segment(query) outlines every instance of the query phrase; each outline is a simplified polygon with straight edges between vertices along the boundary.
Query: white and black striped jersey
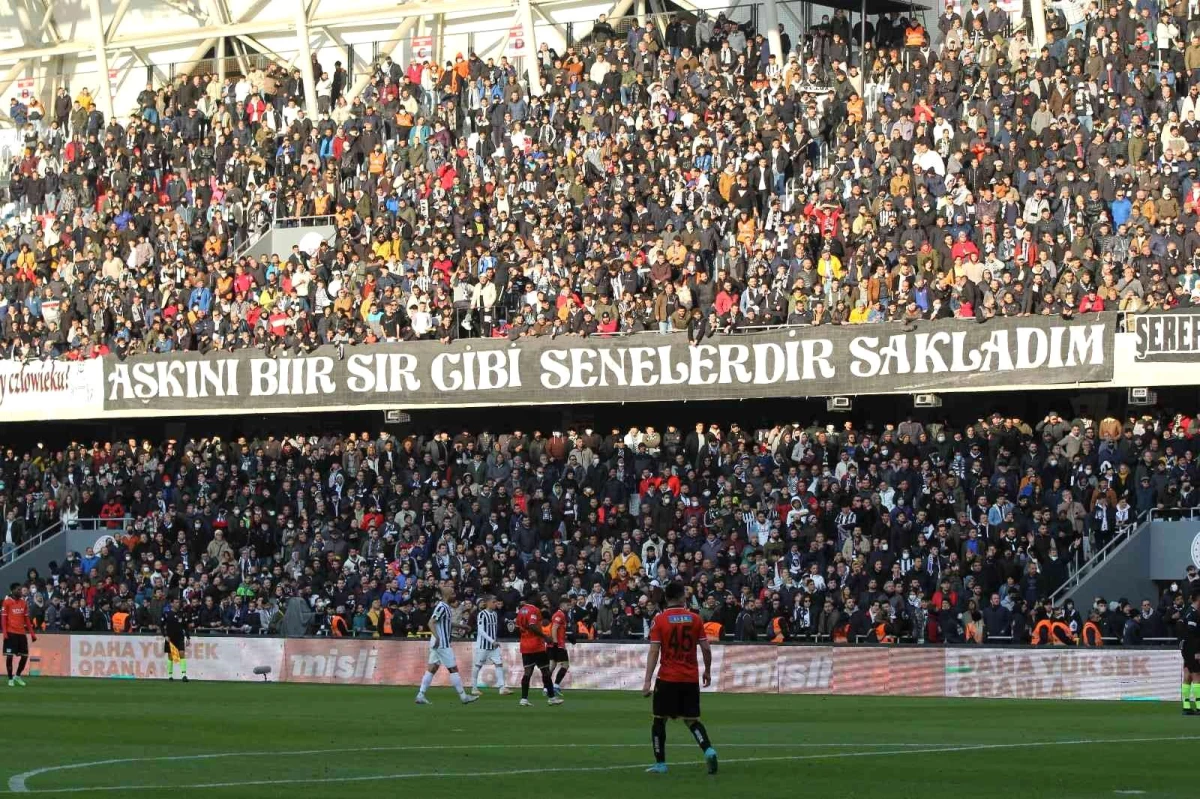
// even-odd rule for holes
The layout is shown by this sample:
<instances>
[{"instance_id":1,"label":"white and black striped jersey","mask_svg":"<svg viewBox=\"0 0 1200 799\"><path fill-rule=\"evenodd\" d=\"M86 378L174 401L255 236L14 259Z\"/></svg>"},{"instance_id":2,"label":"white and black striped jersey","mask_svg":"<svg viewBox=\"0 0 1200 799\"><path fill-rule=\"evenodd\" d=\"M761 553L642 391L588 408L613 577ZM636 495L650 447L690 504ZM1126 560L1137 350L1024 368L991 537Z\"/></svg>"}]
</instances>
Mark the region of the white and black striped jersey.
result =
<instances>
[{"instance_id":1,"label":"white and black striped jersey","mask_svg":"<svg viewBox=\"0 0 1200 799\"><path fill-rule=\"evenodd\" d=\"M484 610L478 613L477 621L476 649L490 651L498 648L498 616L496 612L491 610Z\"/></svg>"},{"instance_id":2,"label":"white and black striped jersey","mask_svg":"<svg viewBox=\"0 0 1200 799\"><path fill-rule=\"evenodd\" d=\"M430 619L430 625L434 632L435 640L431 638L431 646L435 648L449 647L451 643L452 631L452 608L445 602L440 600L435 607Z\"/></svg>"}]
</instances>

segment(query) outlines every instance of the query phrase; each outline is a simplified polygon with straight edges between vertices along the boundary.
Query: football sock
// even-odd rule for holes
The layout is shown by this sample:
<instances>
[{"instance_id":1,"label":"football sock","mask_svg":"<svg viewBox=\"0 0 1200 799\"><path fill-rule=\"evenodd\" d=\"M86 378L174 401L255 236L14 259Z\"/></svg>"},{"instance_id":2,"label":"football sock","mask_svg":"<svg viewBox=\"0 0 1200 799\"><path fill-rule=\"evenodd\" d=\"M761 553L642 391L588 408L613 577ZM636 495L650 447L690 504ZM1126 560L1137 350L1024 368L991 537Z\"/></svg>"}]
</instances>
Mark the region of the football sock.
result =
<instances>
[{"instance_id":1,"label":"football sock","mask_svg":"<svg viewBox=\"0 0 1200 799\"><path fill-rule=\"evenodd\" d=\"M711 747L711 743L708 737L707 732L701 721L697 720L688 723L688 726L699 746L703 750L707 750Z\"/></svg>"},{"instance_id":2,"label":"football sock","mask_svg":"<svg viewBox=\"0 0 1200 799\"><path fill-rule=\"evenodd\" d=\"M28 660L28 656L20 656L17 663L16 674L18 677L22 675L26 667Z\"/></svg>"},{"instance_id":3,"label":"football sock","mask_svg":"<svg viewBox=\"0 0 1200 799\"><path fill-rule=\"evenodd\" d=\"M665 750L666 720L657 716L653 721L652 726L652 742L655 760L656 763L665 763Z\"/></svg>"},{"instance_id":4,"label":"football sock","mask_svg":"<svg viewBox=\"0 0 1200 799\"><path fill-rule=\"evenodd\" d=\"M461 676L458 672L451 672L449 676L451 684L459 695L461 697L465 696L464 685Z\"/></svg>"},{"instance_id":5,"label":"football sock","mask_svg":"<svg viewBox=\"0 0 1200 799\"><path fill-rule=\"evenodd\" d=\"M568 669L564 667L564 668L559 669L554 679L554 685L561 685L567 673Z\"/></svg>"},{"instance_id":6,"label":"football sock","mask_svg":"<svg viewBox=\"0 0 1200 799\"><path fill-rule=\"evenodd\" d=\"M1181 686L1181 694L1183 709L1187 709L1189 704L1189 699L1191 688L1189 684L1183 683ZM10 678L11 676L11 665L10 667Z\"/></svg>"},{"instance_id":7,"label":"football sock","mask_svg":"<svg viewBox=\"0 0 1200 799\"><path fill-rule=\"evenodd\" d=\"M174 672L174 661L169 658L167 660L167 672L168 676L173 676Z\"/></svg>"},{"instance_id":8,"label":"football sock","mask_svg":"<svg viewBox=\"0 0 1200 799\"><path fill-rule=\"evenodd\" d=\"M1197 708L1200 701L1200 683L1192 682L1191 684L1191 699L1193 708Z\"/></svg>"},{"instance_id":9,"label":"football sock","mask_svg":"<svg viewBox=\"0 0 1200 799\"><path fill-rule=\"evenodd\" d=\"M507 688L506 681L505 670L503 666L494 667L497 681L497 688L502 690Z\"/></svg>"},{"instance_id":10,"label":"football sock","mask_svg":"<svg viewBox=\"0 0 1200 799\"><path fill-rule=\"evenodd\" d=\"M484 687L480 680L481 670L477 666L472 668L471 684L477 688L481 688Z\"/></svg>"},{"instance_id":11,"label":"football sock","mask_svg":"<svg viewBox=\"0 0 1200 799\"><path fill-rule=\"evenodd\" d=\"M528 699L532 675L531 671L527 670L523 674L521 682L521 687L522 699Z\"/></svg>"},{"instance_id":12,"label":"football sock","mask_svg":"<svg viewBox=\"0 0 1200 799\"><path fill-rule=\"evenodd\" d=\"M421 682L418 694L419 695L423 696L432 683L433 674L428 671L426 671L423 676Z\"/></svg>"},{"instance_id":13,"label":"football sock","mask_svg":"<svg viewBox=\"0 0 1200 799\"><path fill-rule=\"evenodd\" d=\"M549 669L544 667L541 672L543 682L544 692L548 697L553 696L553 686Z\"/></svg>"},{"instance_id":14,"label":"football sock","mask_svg":"<svg viewBox=\"0 0 1200 799\"><path fill-rule=\"evenodd\" d=\"M12 679L14 675L13 666L14 668L14 660L13 656L9 655L6 658L6 667L8 679Z\"/></svg>"},{"instance_id":15,"label":"football sock","mask_svg":"<svg viewBox=\"0 0 1200 799\"><path fill-rule=\"evenodd\" d=\"M187 658L181 658L180 661L181 672L185 677L187 674Z\"/></svg>"}]
</instances>

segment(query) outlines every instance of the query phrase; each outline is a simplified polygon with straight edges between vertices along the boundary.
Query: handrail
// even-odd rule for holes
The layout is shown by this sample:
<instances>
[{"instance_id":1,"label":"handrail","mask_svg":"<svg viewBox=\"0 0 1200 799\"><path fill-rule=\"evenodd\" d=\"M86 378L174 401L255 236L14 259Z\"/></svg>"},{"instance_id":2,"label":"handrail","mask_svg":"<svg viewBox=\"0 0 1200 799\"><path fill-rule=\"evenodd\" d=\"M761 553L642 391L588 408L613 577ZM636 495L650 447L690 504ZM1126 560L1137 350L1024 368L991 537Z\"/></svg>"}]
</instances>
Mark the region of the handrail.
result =
<instances>
[{"instance_id":1,"label":"handrail","mask_svg":"<svg viewBox=\"0 0 1200 799\"><path fill-rule=\"evenodd\" d=\"M1148 511L1148 521L1174 521L1200 519L1200 507L1194 508L1153 508Z\"/></svg>"},{"instance_id":2,"label":"handrail","mask_svg":"<svg viewBox=\"0 0 1200 799\"><path fill-rule=\"evenodd\" d=\"M81 529L86 530L123 532L132 520L129 516L118 518L84 517L76 517L65 522L61 517L38 533L17 545L13 552L13 559L26 554L40 547L54 537L62 533ZM119 527L113 528L107 526L115 522L119 522ZM83 525L92 525L90 528Z\"/></svg>"},{"instance_id":3,"label":"handrail","mask_svg":"<svg viewBox=\"0 0 1200 799\"><path fill-rule=\"evenodd\" d=\"M29 553L47 543L49 539L63 530L63 523L61 518L38 533L16 545L8 561L15 561L19 557ZM4 565L6 560L0 556L0 565Z\"/></svg>"},{"instance_id":4,"label":"handrail","mask_svg":"<svg viewBox=\"0 0 1200 799\"><path fill-rule=\"evenodd\" d=\"M7 566L18 558L23 557L48 544L59 535L78 530L100 534L121 535L132 521L132 517L125 516L120 518L76 517L65 522L61 517L53 523L35 535L18 544L12 552L9 558L0 557L0 566ZM110 527L115 522L118 526Z\"/></svg>"},{"instance_id":5,"label":"handrail","mask_svg":"<svg viewBox=\"0 0 1200 799\"><path fill-rule=\"evenodd\" d=\"M285 227L283 228L296 227L313 227L322 225L333 224L337 218L336 215L329 214L323 215L316 215L283 217L277 216L272 218L272 226Z\"/></svg>"},{"instance_id":6,"label":"handrail","mask_svg":"<svg viewBox=\"0 0 1200 799\"><path fill-rule=\"evenodd\" d=\"M1057 589L1051 594L1050 601L1057 606L1072 591L1105 560L1110 557L1119 547L1130 540L1147 525L1153 521L1153 509L1141 513L1136 523L1126 525L1118 529L1111 540L1106 543L1104 547L1097 551L1084 563Z\"/></svg>"},{"instance_id":7,"label":"handrail","mask_svg":"<svg viewBox=\"0 0 1200 799\"><path fill-rule=\"evenodd\" d=\"M274 219L273 219L260 230L248 237L245 242L232 253L231 260L235 262L243 257L254 247L271 233L274 227Z\"/></svg>"}]
</instances>

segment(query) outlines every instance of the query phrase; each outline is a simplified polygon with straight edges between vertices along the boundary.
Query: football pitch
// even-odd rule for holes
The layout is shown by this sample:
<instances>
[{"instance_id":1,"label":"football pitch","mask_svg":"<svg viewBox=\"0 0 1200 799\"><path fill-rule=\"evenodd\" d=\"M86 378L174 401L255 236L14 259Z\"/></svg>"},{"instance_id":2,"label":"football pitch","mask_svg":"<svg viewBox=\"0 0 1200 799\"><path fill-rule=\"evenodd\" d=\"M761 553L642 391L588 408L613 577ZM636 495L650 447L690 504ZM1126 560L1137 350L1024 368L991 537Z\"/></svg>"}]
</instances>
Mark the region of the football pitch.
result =
<instances>
[{"instance_id":1,"label":"football pitch","mask_svg":"<svg viewBox=\"0 0 1200 799\"><path fill-rule=\"evenodd\" d=\"M424 797L562 797L714 796L931 797L1195 797L1200 717L1183 717L1176 703L1064 702L915 699L864 697L704 695L704 720L722 761L719 774L707 776L700 751L680 722L669 724L667 745L668 775L649 774L649 700L632 693L568 691L565 705L550 708L536 692L532 708L518 708L516 695L501 697L491 690L474 705L462 706L450 689L433 689L433 706L416 707L411 688L33 678L25 689L0 687L0 792L62 796L330 798L414 794Z\"/></svg>"}]
</instances>

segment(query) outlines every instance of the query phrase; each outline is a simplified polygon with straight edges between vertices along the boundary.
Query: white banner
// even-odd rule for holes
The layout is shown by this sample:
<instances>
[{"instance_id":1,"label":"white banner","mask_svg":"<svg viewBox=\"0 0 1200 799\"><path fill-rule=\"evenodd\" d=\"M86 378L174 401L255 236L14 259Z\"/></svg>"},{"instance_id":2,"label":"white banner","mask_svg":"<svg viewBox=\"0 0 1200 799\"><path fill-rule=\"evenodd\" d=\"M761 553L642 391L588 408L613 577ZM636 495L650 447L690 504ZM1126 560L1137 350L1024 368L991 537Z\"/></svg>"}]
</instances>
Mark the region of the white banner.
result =
<instances>
[{"instance_id":1,"label":"white banner","mask_svg":"<svg viewBox=\"0 0 1200 799\"><path fill-rule=\"evenodd\" d=\"M98 417L103 415L103 366L100 358L84 361L33 361L26 363L18 361L0 361L0 414L7 421L42 420L67 417L80 418Z\"/></svg>"},{"instance_id":2,"label":"white banner","mask_svg":"<svg viewBox=\"0 0 1200 799\"><path fill-rule=\"evenodd\" d=\"M71 635L70 659L71 676L161 679L167 677L163 638L148 636L94 635ZM186 649L190 677L201 680L224 681L244 681L261 680L252 670L260 666L270 667L272 681L278 680L283 658L284 639L274 638L194 637Z\"/></svg>"},{"instance_id":3,"label":"white banner","mask_svg":"<svg viewBox=\"0 0 1200 799\"><path fill-rule=\"evenodd\" d=\"M1151 650L1039 648L986 649L948 648L946 652L945 677L945 697L1027 699L1169 700L1177 696L1182 660L1175 650Z\"/></svg>"}]
</instances>

